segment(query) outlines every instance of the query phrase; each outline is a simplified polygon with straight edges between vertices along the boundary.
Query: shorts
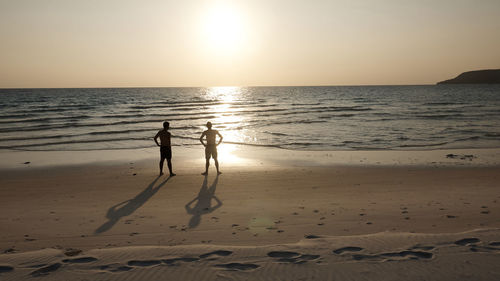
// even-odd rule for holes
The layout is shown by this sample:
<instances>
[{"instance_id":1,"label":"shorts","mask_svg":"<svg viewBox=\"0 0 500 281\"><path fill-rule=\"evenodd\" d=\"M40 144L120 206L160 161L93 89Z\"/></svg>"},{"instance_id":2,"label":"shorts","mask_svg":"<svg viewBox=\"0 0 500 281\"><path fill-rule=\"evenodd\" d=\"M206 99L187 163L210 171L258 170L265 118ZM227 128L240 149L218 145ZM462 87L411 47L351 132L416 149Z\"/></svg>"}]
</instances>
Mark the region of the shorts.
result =
<instances>
[{"instance_id":1,"label":"shorts","mask_svg":"<svg viewBox=\"0 0 500 281\"><path fill-rule=\"evenodd\" d=\"M161 158L171 159L172 158L172 154L171 147L169 146L161 146L160 149L160 154Z\"/></svg>"},{"instance_id":2,"label":"shorts","mask_svg":"<svg viewBox=\"0 0 500 281\"><path fill-rule=\"evenodd\" d=\"M215 145L207 145L205 148L205 157L206 159L210 159L210 157L217 159L217 146Z\"/></svg>"}]
</instances>

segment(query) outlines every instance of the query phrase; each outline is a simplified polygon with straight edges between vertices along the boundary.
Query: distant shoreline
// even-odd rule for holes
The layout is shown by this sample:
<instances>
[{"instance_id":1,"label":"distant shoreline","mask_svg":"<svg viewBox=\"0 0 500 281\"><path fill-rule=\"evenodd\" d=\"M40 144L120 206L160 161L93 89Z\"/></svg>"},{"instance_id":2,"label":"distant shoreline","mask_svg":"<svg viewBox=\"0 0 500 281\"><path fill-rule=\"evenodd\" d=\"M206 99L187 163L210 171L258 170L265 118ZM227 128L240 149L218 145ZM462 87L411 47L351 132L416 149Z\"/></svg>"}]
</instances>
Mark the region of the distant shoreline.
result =
<instances>
[{"instance_id":1,"label":"distant shoreline","mask_svg":"<svg viewBox=\"0 0 500 281\"><path fill-rule=\"evenodd\" d=\"M438 82L437 85L448 84L500 84L500 69L487 69L485 70L479 70L464 72L454 78Z\"/></svg>"}]
</instances>

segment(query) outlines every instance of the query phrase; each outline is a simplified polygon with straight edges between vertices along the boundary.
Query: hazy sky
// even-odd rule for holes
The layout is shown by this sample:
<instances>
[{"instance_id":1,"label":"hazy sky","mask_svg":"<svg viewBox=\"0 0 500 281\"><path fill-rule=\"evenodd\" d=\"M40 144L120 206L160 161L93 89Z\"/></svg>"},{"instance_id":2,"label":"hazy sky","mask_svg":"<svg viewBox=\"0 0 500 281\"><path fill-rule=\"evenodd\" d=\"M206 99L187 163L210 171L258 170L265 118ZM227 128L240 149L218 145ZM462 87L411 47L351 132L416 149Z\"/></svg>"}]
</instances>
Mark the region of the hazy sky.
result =
<instances>
[{"instance_id":1,"label":"hazy sky","mask_svg":"<svg viewBox=\"0 0 500 281\"><path fill-rule=\"evenodd\" d=\"M0 87L117 87L150 86L240 86L263 85L356 85L379 84L430 84L453 77L464 71L489 68L500 68L500 0L249 0L245 1L175 0L0 0Z\"/></svg>"}]
</instances>

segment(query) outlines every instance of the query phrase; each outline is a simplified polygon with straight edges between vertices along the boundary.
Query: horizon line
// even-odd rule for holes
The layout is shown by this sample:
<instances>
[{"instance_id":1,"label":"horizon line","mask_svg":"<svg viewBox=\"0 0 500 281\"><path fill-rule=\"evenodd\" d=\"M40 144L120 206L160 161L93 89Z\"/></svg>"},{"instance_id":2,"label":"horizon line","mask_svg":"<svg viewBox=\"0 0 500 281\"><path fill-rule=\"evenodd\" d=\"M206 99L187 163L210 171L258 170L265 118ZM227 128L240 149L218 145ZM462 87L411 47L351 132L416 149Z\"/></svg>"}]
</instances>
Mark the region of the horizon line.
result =
<instances>
[{"instance_id":1,"label":"horizon line","mask_svg":"<svg viewBox=\"0 0 500 281\"><path fill-rule=\"evenodd\" d=\"M101 86L79 87L19 87L0 87L0 90L33 89L113 89L117 88L126 89L154 88L220 88L229 87L250 88L254 87L255 88L262 87L260 88L269 87L359 87L382 86L432 86L432 85L436 86L439 84L436 83L432 84L367 84L347 85L331 85L325 84L321 85L257 85L237 86L233 85L217 86Z\"/></svg>"}]
</instances>

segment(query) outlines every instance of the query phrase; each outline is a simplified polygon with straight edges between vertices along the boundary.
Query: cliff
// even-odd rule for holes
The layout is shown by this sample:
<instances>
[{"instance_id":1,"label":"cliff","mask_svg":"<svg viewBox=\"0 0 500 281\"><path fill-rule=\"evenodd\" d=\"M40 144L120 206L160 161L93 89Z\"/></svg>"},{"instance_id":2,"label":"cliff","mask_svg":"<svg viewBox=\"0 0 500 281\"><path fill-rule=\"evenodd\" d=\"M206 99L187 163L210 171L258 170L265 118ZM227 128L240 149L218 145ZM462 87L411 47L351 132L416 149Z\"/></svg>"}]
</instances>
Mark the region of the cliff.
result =
<instances>
[{"instance_id":1,"label":"cliff","mask_svg":"<svg viewBox=\"0 0 500 281\"><path fill-rule=\"evenodd\" d=\"M436 84L500 84L500 69L492 69L490 70L482 70L465 72L459 75L455 78L439 82Z\"/></svg>"}]
</instances>

